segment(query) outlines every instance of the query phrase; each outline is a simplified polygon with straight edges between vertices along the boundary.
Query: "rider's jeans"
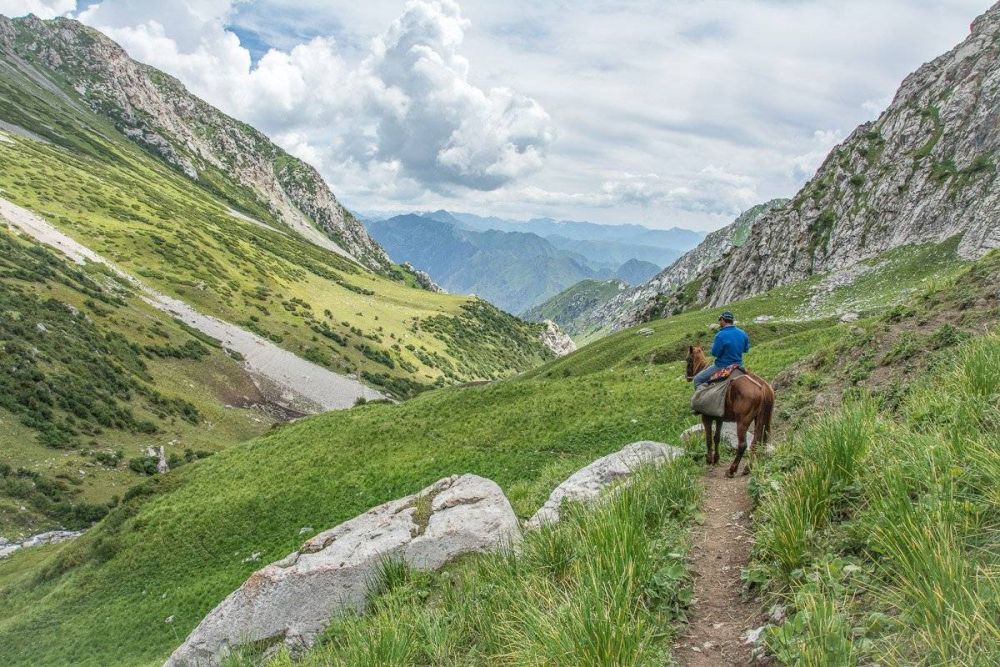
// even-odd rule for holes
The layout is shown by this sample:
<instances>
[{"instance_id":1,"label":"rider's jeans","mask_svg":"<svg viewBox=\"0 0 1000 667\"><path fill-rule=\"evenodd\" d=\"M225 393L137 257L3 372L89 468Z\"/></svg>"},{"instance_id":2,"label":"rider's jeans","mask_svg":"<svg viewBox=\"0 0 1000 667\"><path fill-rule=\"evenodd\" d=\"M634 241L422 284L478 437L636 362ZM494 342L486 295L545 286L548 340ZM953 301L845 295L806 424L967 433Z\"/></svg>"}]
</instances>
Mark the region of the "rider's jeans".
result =
<instances>
[{"instance_id":1,"label":"rider's jeans","mask_svg":"<svg viewBox=\"0 0 1000 667\"><path fill-rule=\"evenodd\" d=\"M720 370L714 365L710 365L696 375L693 379L694 388L698 388L702 384L706 383L710 379L711 375Z\"/></svg>"}]
</instances>

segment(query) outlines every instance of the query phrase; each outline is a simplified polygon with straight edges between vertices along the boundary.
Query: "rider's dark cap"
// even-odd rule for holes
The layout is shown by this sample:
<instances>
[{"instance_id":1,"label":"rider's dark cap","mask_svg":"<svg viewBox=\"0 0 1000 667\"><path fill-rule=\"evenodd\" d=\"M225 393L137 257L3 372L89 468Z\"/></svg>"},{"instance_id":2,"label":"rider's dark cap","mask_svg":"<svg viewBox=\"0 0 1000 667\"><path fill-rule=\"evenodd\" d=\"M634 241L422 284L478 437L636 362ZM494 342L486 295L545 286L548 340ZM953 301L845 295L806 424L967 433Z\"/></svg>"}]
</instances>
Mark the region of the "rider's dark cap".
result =
<instances>
[{"instance_id":1,"label":"rider's dark cap","mask_svg":"<svg viewBox=\"0 0 1000 667\"><path fill-rule=\"evenodd\" d=\"M734 322L735 318L734 314L730 311L725 311L720 315L720 319L730 322Z\"/></svg>"}]
</instances>

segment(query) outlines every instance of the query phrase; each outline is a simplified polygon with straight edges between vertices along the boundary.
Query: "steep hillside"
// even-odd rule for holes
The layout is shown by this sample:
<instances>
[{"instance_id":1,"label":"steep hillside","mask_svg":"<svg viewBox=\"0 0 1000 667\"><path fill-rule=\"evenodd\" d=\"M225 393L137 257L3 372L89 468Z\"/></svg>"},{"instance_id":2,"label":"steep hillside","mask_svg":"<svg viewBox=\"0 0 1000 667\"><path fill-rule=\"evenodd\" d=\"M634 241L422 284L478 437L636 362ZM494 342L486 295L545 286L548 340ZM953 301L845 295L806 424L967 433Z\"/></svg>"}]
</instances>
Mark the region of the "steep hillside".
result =
<instances>
[{"instance_id":1,"label":"steep hillside","mask_svg":"<svg viewBox=\"0 0 1000 667\"><path fill-rule=\"evenodd\" d=\"M619 280L598 281L594 280L584 280L572 286L542 303L524 312L522 316L529 321L541 322L547 320L555 321L564 331L581 340L586 340L588 332L588 317L594 310L611 301L628 288L627 284Z\"/></svg>"},{"instance_id":2,"label":"steep hillside","mask_svg":"<svg viewBox=\"0 0 1000 667\"><path fill-rule=\"evenodd\" d=\"M517 313L581 280L597 277L608 277L607 272L594 269L583 257L560 250L540 236L530 233L492 230L473 231L462 228L454 221L411 214L368 223L369 232L389 253L394 260L409 263L419 270L427 272L434 281L450 292L478 295L512 313Z\"/></svg>"},{"instance_id":3,"label":"steep hillside","mask_svg":"<svg viewBox=\"0 0 1000 667\"><path fill-rule=\"evenodd\" d=\"M254 138L233 154L197 144L197 179L145 144L130 140L124 120L75 88L86 74L91 95L136 81L144 104L153 104L147 85L167 85L157 72L128 60L105 39L72 22L0 21L0 295L5 305L0 310L0 382L6 396L0 403L0 537L9 538L56 527L86 527L157 467L144 454L148 447L164 447L164 456L174 467L257 435L274 422L385 395L406 398L430 387L506 377L553 357L541 341L545 326L524 323L477 299L439 294L418 287L419 277L371 254L377 273L355 262L328 236L303 231L282 201L312 201L274 190L266 164L277 159L296 174L305 169L253 131L190 99L162 117L173 123L234 123L233 128L198 126L197 136ZM315 204L332 215L340 209L318 179ZM151 116L134 108L135 122L152 122ZM236 164L209 165L227 154ZM347 388L336 396L323 396L330 387ZM181 114L189 101L198 118ZM102 83L112 64L118 74Z\"/></svg>"},{"instance_id":4,"label":"steep hillside","mask_svg":"<svg viewBox=\"0 0 1000 667\"><path fill-rule=\"evenodd\" d=\"M841 270L893 248L908 244L937 243L959 236L958 255L970 259L1000 245L1000 182L997 178L997 156L1000 149L1000 5L996 5L973 23L970 36L953 50L920 68L904 81L891 105L877 121L861 126L830 154L814 178L796 195L790 205L766 214L755 224L745 244L736 250L701 285L700 297L718 305L816 274Z\"/></svg>"},{"instance_id":5,"label":"steep hillside","mask_svg":"<svg viewBox=\"0 0 1000 667\"><path fill-rule=\"evenodd\" d=\"M637 285L645 283L659 272L661 267L650 262L643 261L636 259L629 259L615 271L615 277L622 281L631 285Z\"/></svg>"},{"instance_id":6,"label":"steep hillside","mask_svg":"<svg viewBox=\"0 0 1000 667\"><path fill-rule=\"evenodd\" d=\"M381 390L404 397L431 385L496 378L529 368L550 355L538 340L543 328L526 325L477 300L434 293L416 288L416 277L396 267L386 268L387 276L376 274L328 248L333 240L318 244L304 239L295 224L264 205L242 185L243 167L223 165L210 181L193 178L117 130L123 121L112 112L108 117L94 113L87 98L70 85L71 74L60 69L83 49L94 49L144 81L167 80L150 69L126 60L107 40L74 23L60 20L40 23L30 18L3 22L0 56L0 119L6 129L0 149L5 168L0 176L3 197L42 216L47 222L157 290L211 316L239 326L333 372L357 377ZM261 155L246 150L237 161L270 160L276 149L267 142ZM80 66L97 78L87 90L103 90L95 73L108 66L87 60ZM230 122L198 102L191 102L206 118ZM220 140L229 131L207 132L204 126L200 132ZM296 169L304 168L298 161L286 162Z\"/></svg>"},{"instance_id":7,"label":"steep hillside","mask_svg":"<svg viewBox=\"0 0 1000 667\"><path fill-rule=\"evenodd\" d=\"M100 266L81 267L0 225L0 434L0 536L15 538L55 528L84 529L104 515L130 487L144 480L149 471L145 448L163 446L174 468L261 433L286 413L259 390L234 353L143 302L134 289Z\"/></svg>"},{"instance_id":8,"label":"steep hillside","mask_svg":"<svg viewBox=\"0 0 1000 667\"><path fill-rule=\"evenodd\" d=\"M129 58L123 49L100 33L75 21L58 19L46 23L32 16L12 21L0 15L0 49L4 53L3 67L7 76L26 77L72 104L82 104L109 120L120 132L244 213L289 229L323 247L348 254L373 270L387 271L389 260L348 211L341 206L314 168L287 154L258 131L227 116L189 93L177 80ZM29 109L7 109L4 120L27 129L36 125ZM32 129L39 135L60 144L60 130L42 126Z\"/></svg>"},{"instance_id":9,"label":"steep hillside","mask_svg":"<svg viewBox=\"0 0 1000 667\"><path fill-rule=\"evenodd\" d=\"M785 204L788 200L776 199L749 209L728 226L711 233L695 248L686 253L682 257L648 281L620 294L614 299L597 307L586 316L587 328L617 330L654 317L658 299L675 291L693 280L723 257L733 248L744 244L755 222L764 214ZM660 312L658 316L667 314Z\"/></svg>"}]
</instances>

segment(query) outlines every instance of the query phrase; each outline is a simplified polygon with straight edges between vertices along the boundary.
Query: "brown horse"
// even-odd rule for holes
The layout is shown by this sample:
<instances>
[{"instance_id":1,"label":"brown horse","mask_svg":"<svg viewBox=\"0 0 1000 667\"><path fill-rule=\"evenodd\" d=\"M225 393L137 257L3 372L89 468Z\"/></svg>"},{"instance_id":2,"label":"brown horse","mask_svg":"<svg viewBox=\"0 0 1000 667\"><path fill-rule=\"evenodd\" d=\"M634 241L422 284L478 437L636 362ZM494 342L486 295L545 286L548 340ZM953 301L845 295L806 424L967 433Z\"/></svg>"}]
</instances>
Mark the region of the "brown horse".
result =
<instances>
[{"instance_id":1,"label":"brown horse","mask_svg":"<svg viewBox=\"0 0 1000 667\"><path fill-rule=\"evenodd\" d=\"M723 422L736 422L738 445L735 458L727 473L728 478L734 476L747 449L746 434L752 422L754 426L754 439L751 455L767 442L770 434L770 427L775 399L774 390L765 380L751 373L733 380L727 393L725 404L725 416L721 418L702 415L707 447L706 462L710 465L717 464L719 459L718 447L720 442ZM696 374L710 365L701 346L690 346L687 359L687 380L692 381ZM751 465L749 459L742 474L749 474ZM713 422L715 427L713 436Z\"/></svg>"}]
</instances>

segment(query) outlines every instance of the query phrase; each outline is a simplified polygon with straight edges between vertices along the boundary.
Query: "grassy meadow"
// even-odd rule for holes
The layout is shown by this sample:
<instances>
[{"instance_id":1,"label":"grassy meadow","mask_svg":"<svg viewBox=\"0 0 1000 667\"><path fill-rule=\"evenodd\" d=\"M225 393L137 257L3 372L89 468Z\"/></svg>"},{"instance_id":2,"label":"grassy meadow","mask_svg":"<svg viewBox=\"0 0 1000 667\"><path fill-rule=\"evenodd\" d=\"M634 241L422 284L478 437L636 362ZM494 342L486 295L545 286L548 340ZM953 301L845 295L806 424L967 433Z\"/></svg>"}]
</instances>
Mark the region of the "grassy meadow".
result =
<instances>
[{"instance_id":1,"label":"grassy meadow","mask_svg":"<svg viewBox=\"0 0 1000 667\"><path fill-rule=\"evenodd\" d=\"M679 433L694 422L687 407L690 388L683 378L683 358L691 341L708 340L715 311L695 311L650 324L651 336L632 330L621 332L514 380L430 392L398 405L368 405L302 420L146 483L131 494L96 528L75 542L48 550L44 560L34 551L0 564L0 662L7 664L154 664L163 659L212 607L262 563L281 558L301 544L300 528L323 530L389 499L403 496L449 474L472 472L498 481L522 517L530 516L556 484L583 465L631 442L646 439L677 443ZM851 327L829 319L801 322L748 324L755 343L747 363L769 379L849 337ZM757 315L791 315L798 302L773 293L732 306L742 320L751 322ZM61 640L37 643L38 627ZM254 552L261 552L259 563L244 561Z\"/></svg>"}]
</instances>

